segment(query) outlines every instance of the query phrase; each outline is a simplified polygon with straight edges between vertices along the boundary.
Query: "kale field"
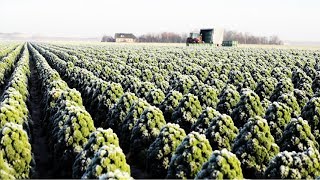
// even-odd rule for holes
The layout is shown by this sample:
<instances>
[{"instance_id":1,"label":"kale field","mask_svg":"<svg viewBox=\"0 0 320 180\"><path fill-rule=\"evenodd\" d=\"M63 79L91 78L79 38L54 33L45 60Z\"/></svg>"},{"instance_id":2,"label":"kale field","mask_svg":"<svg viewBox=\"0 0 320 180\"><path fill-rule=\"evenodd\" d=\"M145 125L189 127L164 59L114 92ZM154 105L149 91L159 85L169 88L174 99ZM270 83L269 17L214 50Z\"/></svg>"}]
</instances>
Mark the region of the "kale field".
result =
<instances>
[{"instance_id":1,"label":"kale field","mask_svg":"<svg viewBox=\"0 0 320 180\"><path fill-rule=\"evenodd\" d=\"M250 179L254 178L313 179L320 176L320 50L234 47L230 48L214 48L207 46L176 47L172 46L99 44L69 43L6 43L2 42L0 49L0 179L56 178L109 179L131 179L150 178L165 179Z\"/></svg>"}]
</instances>

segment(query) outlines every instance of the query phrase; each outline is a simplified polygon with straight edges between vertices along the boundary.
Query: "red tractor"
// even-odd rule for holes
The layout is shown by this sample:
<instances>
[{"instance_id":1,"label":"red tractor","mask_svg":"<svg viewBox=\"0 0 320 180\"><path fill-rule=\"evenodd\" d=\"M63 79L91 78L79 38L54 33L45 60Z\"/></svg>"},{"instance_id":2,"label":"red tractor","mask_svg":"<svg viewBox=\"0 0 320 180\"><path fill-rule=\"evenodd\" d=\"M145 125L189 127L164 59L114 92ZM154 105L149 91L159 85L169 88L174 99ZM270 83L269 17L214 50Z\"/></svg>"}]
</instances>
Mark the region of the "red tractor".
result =
<instances>
[{"instance_id":1,"label":"red tractor","mask_svg":"<svg viewBox=\"0 0 320 180\"><path fill-rule=\"evenodd\" d=\"M187 38L187 43L186 41L187 46L190 44L198 44L203 43L202 38L202 36L198 33L190 33L190 37Z\"/></svg>"}]
</instances>

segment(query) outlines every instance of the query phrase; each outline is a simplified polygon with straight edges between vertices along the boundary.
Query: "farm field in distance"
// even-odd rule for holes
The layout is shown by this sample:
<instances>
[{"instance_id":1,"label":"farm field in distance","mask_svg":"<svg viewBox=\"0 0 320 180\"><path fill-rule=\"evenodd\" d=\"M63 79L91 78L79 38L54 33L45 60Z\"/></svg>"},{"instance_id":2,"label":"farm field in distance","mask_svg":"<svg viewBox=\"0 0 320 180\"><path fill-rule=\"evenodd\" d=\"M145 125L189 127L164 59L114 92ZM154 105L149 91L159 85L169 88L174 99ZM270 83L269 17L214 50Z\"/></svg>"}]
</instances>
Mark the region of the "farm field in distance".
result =
<instances>
[{"instance_id":1,"label":"farm field in distance","mask_svg":"<svg viewBox=\"0 0 320 180\"><path fill-rule=\"evenodd\" d=\"M319 151L320 131L320 47L298 46L242 45L235 47L185 46L185 44L112 43L56 42L1 42L0 50L0 179L56 178L97 179L139 179L143 178L172 179L312 179L320 177L320 155Z\"/></svg>"}]
</instances>

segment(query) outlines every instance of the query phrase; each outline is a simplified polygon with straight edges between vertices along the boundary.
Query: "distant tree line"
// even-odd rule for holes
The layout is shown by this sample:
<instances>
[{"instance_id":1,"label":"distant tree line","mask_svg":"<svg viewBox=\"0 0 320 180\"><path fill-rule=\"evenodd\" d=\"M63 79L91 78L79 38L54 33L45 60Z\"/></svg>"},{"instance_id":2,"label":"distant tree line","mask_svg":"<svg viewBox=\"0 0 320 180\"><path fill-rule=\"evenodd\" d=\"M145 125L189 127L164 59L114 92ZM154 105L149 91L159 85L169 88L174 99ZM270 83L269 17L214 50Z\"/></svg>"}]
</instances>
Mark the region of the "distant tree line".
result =
<instances>
[{"instance_id":1,"label":"distant tree line","mask_svg":"<svg viewBox=\"0 0 320 180\"><path fill-rule=\"evenodd\" d=\"M255 36L249 33L244 33L233 31L225 31L224 34L224 40L233 40L237 41L241 44L274 44L279 45L283 44L283 40L282 42L279 37L275 35L269 37L263 36Z\"/></svg>"},{"instance_id":2,"label":"distant tree line","mask_svg":"<svg viewBox=\"0 0 320 180\"><path fill-rule=\"evenodd\" d=\"M139 42L151 42L168 43L185 43L188 36L186 33L181 34L170 32L164 32L160 33L150 33L139 36L137 40Z\"/></svg>"},{"instance_id":3,"label":"distant tree line","mask_svg":"<svg viewBox=\"0 0 320 180\"><path fill-rule=\"evenodd\" d=\"M228 30L224 32L224 40L232 40L237 41L241 44L279 44L277 45L283 44L283 43L278 36L274 35L274 36L267 37L263 36L255 36L249 33L245 33ZM185 33L177 34L179 33L169 32L163 32L161 33L148 33L137 37L136 42L144 42L165 43L185 43L188 36L189 35ZM115 41L114 37L110 36L103 36L102 40L100 41L105 42L115 42Z\"/></svg>"}]
</instances>

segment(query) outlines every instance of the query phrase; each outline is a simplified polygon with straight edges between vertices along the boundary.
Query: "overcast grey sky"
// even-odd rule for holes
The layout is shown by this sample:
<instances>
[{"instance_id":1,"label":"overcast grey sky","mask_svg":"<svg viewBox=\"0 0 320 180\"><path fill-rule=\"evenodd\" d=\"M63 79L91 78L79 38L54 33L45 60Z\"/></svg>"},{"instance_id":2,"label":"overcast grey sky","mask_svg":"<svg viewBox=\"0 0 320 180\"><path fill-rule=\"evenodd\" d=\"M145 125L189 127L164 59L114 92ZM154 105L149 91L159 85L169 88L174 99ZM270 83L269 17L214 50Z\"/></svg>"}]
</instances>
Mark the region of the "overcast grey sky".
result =
<instances>
[{"instance_id":1,"label":"overcast grey sky","mask_svg":"<svg viewBox=\"0 0 320 180\"><path fill-rule=\"evenodd\" d=\"M249 32L255 35L269 36L274 34L285 40L312 41L320 41L320 0L0 0L0 31L5 33L16 32L56 36L91 37L100 36L106 34L112 35L116 32L131 32L137 35L149 32L160 32L164 31L177 32L187 32L201 28L218 26L226 29L235 30L243 32Z\"/></svg>"}]
</instances>

